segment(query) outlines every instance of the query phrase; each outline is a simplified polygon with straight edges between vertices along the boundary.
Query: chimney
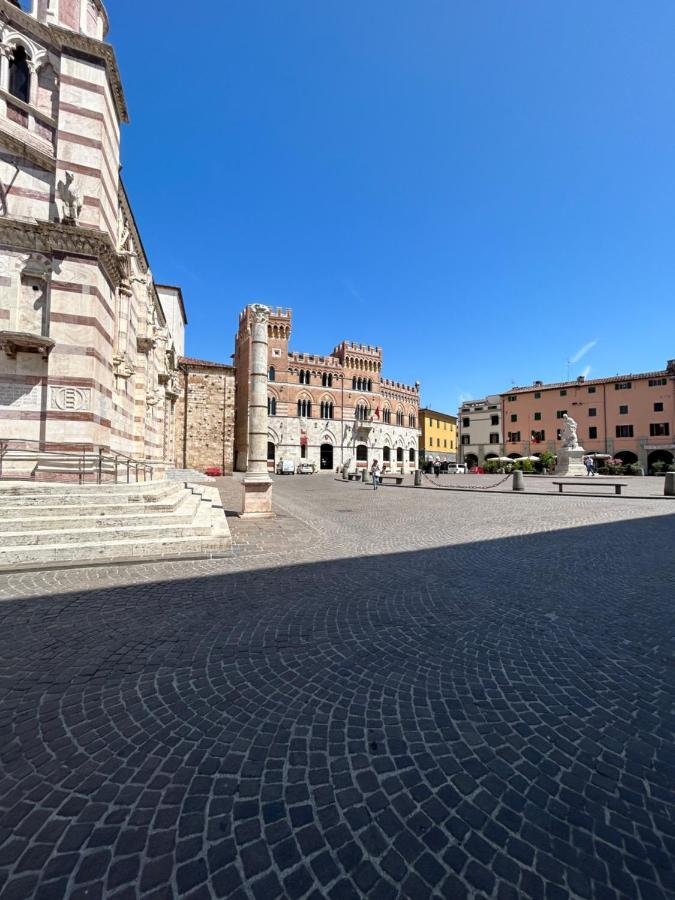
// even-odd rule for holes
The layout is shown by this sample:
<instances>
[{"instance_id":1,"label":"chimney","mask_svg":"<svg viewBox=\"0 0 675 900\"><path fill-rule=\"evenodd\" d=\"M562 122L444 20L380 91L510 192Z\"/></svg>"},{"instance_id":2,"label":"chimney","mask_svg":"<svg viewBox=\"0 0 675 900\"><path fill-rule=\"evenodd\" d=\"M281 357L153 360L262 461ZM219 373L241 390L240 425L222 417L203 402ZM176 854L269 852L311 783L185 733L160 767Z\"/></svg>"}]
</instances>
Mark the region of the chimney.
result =
<instances>
[{"instance_id":1,"label":"chimney","mask_svg":"<svg viewBox=\"0 0 675 900\"><path fill-rule=\"evenodd\" d=\"M577 381L580 384L585 382L585 376L581 375L582 376L578 376Z\"/></svg>"},{"instance_id":2,"label":"chimney","mask_svg":"<svg viewBox=\"0 0 675 900\"><path fill-rule=\"evenodd\" d=\"M538 380L534 382L534 386L537 387L542 387L543 385L543 381L539 380Z\"/></svg>"}]
</instances>

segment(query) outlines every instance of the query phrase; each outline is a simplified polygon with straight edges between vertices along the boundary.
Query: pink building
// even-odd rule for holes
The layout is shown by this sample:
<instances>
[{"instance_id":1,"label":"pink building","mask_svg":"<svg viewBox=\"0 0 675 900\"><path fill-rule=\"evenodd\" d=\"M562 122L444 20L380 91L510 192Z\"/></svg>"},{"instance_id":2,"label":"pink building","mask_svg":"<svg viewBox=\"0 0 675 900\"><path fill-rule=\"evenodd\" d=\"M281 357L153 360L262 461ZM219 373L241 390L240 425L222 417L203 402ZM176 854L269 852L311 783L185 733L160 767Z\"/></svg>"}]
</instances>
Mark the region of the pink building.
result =
<instances>
[{"instance_id":1,"label":"pink building","mask_svg":"<svg viewBox=\"0 0 675 900\"><path fill-rule=\"evenodd\" d=\"M659 460L670 466L675 460L675 360L670 360L664 370L588 380L581 377L574 381L551 384L536 383L526 387L515 387L501 395L505 454L512 457L535 455L543 450L559 451L562 417L566 413L577 422L579 440L588 453L605 453L629 463L636 462L648 470Z\"/></svg>"}]
</instances>

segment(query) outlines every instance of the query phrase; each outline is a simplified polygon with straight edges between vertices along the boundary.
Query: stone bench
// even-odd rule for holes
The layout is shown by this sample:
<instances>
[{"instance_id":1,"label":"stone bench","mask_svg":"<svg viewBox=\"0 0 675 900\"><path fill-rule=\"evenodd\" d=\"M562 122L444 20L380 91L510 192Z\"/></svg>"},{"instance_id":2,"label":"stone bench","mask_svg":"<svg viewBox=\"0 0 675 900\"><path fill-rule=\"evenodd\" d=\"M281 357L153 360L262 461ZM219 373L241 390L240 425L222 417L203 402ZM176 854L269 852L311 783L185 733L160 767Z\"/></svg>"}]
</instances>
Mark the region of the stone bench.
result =
<instances>
[{"instance_id":1,"label":"stone bench","mask_svg":"<svg viewBox=\"0 0 675 900\"><path fill-rule=\"evenodd\" d=\"M359 482L362 478L361 472L362 471L358 470L356 471L348 472L347 474L348 480L359 480Z\"/></svg>"},{"instance_id":2,"label":"stone bench","mask_svg":"<svg viewBox=\"0 0 675 900\"><path fill-rule=\"evenodd\" d=\"M385 479L394 481L398 485L402 484L404 478L403 474L399 473L383 473L378 476L382 483Z\"/></svg>"},{"instance_id":3,"label":"stone bench","mask_svg":"<svg viewBox=\"0 0 675 900\"><path fill-rule=\"evenodd\" d=\"M564 481L553 481L553 484L558 486L559 493L563 493L563 486L581 487L592 486L601 486L614 487L616 495L621 495L621 490L628 484L624 482L607 481L600 478L594 478L587 480L579 480L579 479Z\"/></svg>"}]
</instances>

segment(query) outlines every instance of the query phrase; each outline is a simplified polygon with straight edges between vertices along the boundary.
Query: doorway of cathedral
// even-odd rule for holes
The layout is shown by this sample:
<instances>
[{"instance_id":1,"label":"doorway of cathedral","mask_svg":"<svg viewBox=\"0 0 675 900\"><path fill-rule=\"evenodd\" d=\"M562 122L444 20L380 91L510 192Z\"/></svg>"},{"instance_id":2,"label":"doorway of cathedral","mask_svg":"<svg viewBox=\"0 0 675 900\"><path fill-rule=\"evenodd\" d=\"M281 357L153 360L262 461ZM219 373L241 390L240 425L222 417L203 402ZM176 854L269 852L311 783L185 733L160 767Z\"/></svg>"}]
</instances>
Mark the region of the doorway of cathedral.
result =
<instances>
[{"instance_id":1,"label":"doorway of cathedral","mask_svg":"<svg viewBox=\"0 0 675 900\"><path fill-rule=\"evenodd\" d=\"M328 470L332 471L333 467L333 446L330 444L322 444L320 448L320 470Z\"/></svg>"}]
</instances>

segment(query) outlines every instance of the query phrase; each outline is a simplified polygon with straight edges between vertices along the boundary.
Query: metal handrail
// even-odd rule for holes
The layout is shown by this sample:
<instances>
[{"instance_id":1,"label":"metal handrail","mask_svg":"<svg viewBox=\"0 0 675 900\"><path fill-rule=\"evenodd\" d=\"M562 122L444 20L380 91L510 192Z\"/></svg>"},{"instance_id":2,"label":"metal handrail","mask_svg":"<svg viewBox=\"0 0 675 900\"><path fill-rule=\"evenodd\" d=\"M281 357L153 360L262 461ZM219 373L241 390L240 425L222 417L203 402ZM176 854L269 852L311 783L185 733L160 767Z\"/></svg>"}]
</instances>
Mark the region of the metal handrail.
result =
<instances>
[{"instance_id":1,"label":"metal handrail","mask_svg":"<svg viewBox=\"0 0 675 900\"><path fill-rule=\"evenodd\" d=\"M120 479L119 470L121 465L126 471L126 482L131 483L133 474L136 484L141 480L146 481L154 479L154 465L144 460L138 460L117 451L103 448L97 450L89 450L85 445L70 445L67 450L47 449L43 441L0 438L0 478L3 477L3 461L9 451L37 452L41 455L60 457L69 456L75 465L75 473L81 485L90 471L96 475L96 484L102 484L104 474L112 473L114 483L118 484ZM73 466L59 468L55 466L52 470L59 474L69 474L73 472ZM39 462L32 474L39 468Z\"/></svg>"}]
</instances>

